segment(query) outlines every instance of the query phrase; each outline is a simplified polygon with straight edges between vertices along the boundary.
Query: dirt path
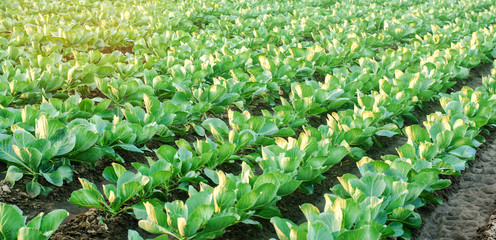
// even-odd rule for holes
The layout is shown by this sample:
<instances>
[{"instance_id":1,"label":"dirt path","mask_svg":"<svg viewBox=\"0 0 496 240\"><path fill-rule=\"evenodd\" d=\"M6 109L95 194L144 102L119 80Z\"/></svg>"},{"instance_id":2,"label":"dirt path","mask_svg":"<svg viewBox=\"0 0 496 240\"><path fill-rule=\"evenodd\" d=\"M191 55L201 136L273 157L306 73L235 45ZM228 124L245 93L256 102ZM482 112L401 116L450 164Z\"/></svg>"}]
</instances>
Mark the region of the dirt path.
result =
<instances>
[{"instance_id":1,"label":"dirt path","mask_svg":"<svg viewBox=\"0 0 496 240\"><path fill-rule=\"evenodd\" d=\"M489 221L486 225L481 227L477 230L477 234L475 238L476 239L492 240L496 240L496 208L493 212L493 213L489 219Z\"/></svg>"},{"instance_id":2,"label":"dirt path","mask_svg":"<svg viewBox=\"0 0 496 240\"><path fill-rule=\"evenodd\" d=\"M434 208L431 213L424 213L422 217L423 221L422 227L417 233L415 239L421 240L426 239L474 239L478 228L487 223L490 216L495 208L496 190L496 138L494 135L496 129L492 129L487 141L478 151L476 158L469 168L458 178L458 183L451 187L451 192L446 195L446 199L444 203Z\"/></svg>"}]
</instances>

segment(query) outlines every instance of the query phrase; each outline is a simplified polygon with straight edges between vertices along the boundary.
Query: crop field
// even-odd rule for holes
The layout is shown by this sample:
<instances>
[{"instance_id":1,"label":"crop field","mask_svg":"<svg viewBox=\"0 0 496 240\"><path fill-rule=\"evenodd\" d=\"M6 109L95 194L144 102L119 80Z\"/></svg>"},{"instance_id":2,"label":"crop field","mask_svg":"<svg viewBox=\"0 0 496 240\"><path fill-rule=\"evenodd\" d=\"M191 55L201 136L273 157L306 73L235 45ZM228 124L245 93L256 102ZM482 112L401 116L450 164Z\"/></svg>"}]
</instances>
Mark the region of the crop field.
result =
<instances>
[{"instance_id":1,"label":"crop field","mask_svg":"<svg viewBox=\"0 0 496 240\"><path fill-rule=\"evenodd\" d=\"M282 240L429 239L496 239L496 0L235 0L169 0L9 0L0 2L0 180L0 240L64 239L157 239L278 239Z\"/></svg>"}]
</instances>

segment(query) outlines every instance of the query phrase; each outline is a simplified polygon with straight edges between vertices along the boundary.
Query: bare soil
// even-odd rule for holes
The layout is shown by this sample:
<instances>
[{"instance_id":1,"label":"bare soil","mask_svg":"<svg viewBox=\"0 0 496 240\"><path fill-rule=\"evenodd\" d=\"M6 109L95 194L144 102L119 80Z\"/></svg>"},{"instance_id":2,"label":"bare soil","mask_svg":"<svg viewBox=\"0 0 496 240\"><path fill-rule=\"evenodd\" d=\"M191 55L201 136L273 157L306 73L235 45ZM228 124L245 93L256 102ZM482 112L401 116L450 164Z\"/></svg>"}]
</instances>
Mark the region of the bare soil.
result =
<instances>
[{"instance_id":1,"label":"bare soil","mask_svg":"<svg viewBox=\"0 0 496 240\"><path fill-rule=\"evenodd\" d=\"M495 209L490 217L488 222L487 224L483 226L478 228L476 237L475 238L475 239L494 240L496 239L496 209Z\"/></svg>"},{"instance_id":2,"label":"bare soil","mask_svg":"<svg viewBox=\"0 0 496 240\"><path fill-rule=\"evenodd\" d=\"M145 236L146 232L140 230L138 226L138 221L130 215L126 214L122 214L115 217L107 216L104 212L94 209L89 209L88 211L75 217L62 226L54 233L50 239L57 240L83 240L100 239L104 240L123 239L127 239L128 231L127 229L132 229L140 232L140 235Z\"/></svg>"},{"instance_id":3,"label":"bare soil","mask_svg":"<svg viewBox=\"0 0 496 240\"><path fill-rule=\"evenodd\" d=\"M101 52L103 54L109 54L115 51L119 51L123 53L124 54L128 53L133 54L135 53L133 51L134 45L130 45L128 46L109 46L104 48Z\"/></svg>"}]
</instances>

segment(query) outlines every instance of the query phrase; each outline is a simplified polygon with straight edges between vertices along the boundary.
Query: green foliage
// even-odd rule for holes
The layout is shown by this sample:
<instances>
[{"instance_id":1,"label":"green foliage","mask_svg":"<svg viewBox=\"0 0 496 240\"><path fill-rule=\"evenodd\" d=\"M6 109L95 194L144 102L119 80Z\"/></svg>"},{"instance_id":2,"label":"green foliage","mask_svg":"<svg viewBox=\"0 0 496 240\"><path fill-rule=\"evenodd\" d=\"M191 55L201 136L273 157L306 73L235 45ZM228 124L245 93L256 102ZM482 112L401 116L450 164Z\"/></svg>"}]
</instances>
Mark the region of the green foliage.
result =
<instances>
[{"instance_id":1,"label":"green foliage","mask_svg":"<svg viewBox=\"0 0 496 240\"><path fill-rule=\"evenodd\" d=\"M298 225L279 218L272 219L282 239L374 239L382 237L410 237L409 227L417 227L420 221L414 210L427 202L440 203L431 193L450 184L437 178L439 174L458 174L475 155L475 149L485 141L478 133L483 126L495 123L494 105L495 73L483 80L483 87L475 90L465 87L459 93L443 94L458 80L469 76L470 69L495 57L494 2L489 0L449 2L389 1L378 4L367 1L261 1L228 2L206 1L200 6L194 1L92 1L79 3L14 0L0 3L0 160L9 165L5 179L12 184L27 176L33 179L26 187L31 197L50 192L50 187L40 185L40 177L58 188L73 177L71 161L93 164L105 156L121 162L128 161L116 153L127 151L143 154L159 141L162 146L155 150L158 160L148 159L148 164L132 163L134 170L126 170L118 163L106 168L103 175L109 182L101 192L90 182L80 179L84 189L75 191L71 199L76 204L94 207L116 214L130 210L129 203L136 201L135 215L146 230L183 239L219 237L226 227L236 223L257 224L251 217L281 217L275 202L298 189L309 194L323 179L324 173L347 156L359 162L361 179L346 174L328 197L328 209L321 213L310 205L301 205L309 224ZM365 158L368 150L381 146L380 139L403 133L409 138L408 142L397 149L398 156L383 156L383 163ZM443 111L431 114L423 124L404 127L406 120L417 121L411 111L439 97ZM164 203L170 190L188 190L189 200ZM216 170L243 160L242 172L238 175L224 174ZM129 239L142 239L134 232L129 232Z\"/></svg>"},{"instance_id":2,"label":"green foliage","mask_svg":"<svg viewBox=\"0 0 496 240\"><path fill-rule=\"evenodd\" d=\"M50 237L56 230L62 222L70 214L65 210L55 210L47 214L41 213L26 224L26 217L22 215L22 211L17 206L0 203L0 235L4 240L27 239L43 239L48 240Z\"/></svg>"},{"instance_id":3,"label":"green foliage","mask_svg":"<svg viewBox=\"0 0 496 240\"><path fill-rule=\"evenodd\" d=\"M133 173L129 171L124 171L117 176L117 185L109 184L103 186L103 190L104 194L100 193L97 186L83 178L78 178L83 188L73 192L69 200L73 204L84 207L92 207L106 211L114 215L127 211L130 208L122 208L123 205L145 188L145 186L149 181L148 177Z\"/></svg>"},{"instance_id":4,"label":"green foliage","mask_svg":"<svg viewBox=\"0 0 496 240\"><path fill-rule=\"evenodd\" d=\"M85 151L92 145L91 141L96 142L96 136L89 133L83 129L77 127L69 129L59 122L55 120L48 120L43 114L37 121L35 129L35 135L23 129L19 128L14 130L12 136L2 134L0 146L0 156L6 161L11 164L8 171L6 178L12 185L25 174L33 176L33 181L27 185L28 193L33 196L39 195L40 193L47 194L50 189L42 187L37 180L40 176L55 186L62 186L63 181L72 181L72 168L68 162L61 159L58 161L52 161L52 158L66 156L77 146L77 150L74 153ZM89 147L85 142L90 141Z\"/></svg>"}]
</instances>

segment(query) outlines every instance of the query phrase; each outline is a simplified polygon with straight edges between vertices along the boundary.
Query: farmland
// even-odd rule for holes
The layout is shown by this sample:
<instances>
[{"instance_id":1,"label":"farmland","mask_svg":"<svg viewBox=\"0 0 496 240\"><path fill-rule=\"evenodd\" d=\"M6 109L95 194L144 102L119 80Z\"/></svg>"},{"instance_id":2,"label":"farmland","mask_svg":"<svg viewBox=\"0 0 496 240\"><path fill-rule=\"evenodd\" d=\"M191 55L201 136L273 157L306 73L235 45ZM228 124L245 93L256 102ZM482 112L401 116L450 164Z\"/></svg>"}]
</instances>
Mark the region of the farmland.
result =
<instances>
[{"instance_id":1,"label":"farmland","mask_svg":"<svg viewBox=\"0 0 496 240\"><path fill-rule=\"evenodd\" d=\"M476 235L487 237L493 224L489 219L496 207L495 157L496 87L496 0L451 0L412 1L392 0L336 1L330 0L274 1L179 0L173 1L137 0L88 0L80 1L15 0L0 2L0 167L2 174L0 197L0 239L290 239L436 239L444 236L470 238Z\"/></svg>"}]
</instances>

